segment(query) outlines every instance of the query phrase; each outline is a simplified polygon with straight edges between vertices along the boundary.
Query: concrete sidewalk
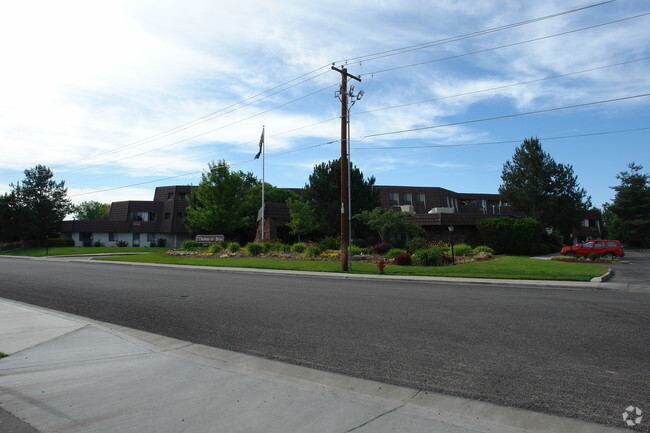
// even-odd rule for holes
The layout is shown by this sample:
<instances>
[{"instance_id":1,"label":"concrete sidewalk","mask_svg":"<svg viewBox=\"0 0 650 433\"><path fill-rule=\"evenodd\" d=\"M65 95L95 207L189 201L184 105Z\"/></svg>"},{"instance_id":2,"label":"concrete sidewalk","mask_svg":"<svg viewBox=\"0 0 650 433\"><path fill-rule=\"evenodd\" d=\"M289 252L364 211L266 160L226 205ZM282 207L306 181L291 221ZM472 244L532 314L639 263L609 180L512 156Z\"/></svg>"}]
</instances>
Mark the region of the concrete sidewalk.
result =
<instances>
[{"instance_id":1,"label":"concrete sidewalk","mask_svg":"<svg viewBox=\"0 0 650 433\"><path fill-rule=\"evenodd\" d=\"M548 432L596 433L630 431L600 425L379 383L267 360L103 323L0 298L0 351L12 355L0 360L0 432L156 432L228 432L288 433L293 432L443 432L448 433L493 432L497 433Z\"/></svg>"}]
</instances>

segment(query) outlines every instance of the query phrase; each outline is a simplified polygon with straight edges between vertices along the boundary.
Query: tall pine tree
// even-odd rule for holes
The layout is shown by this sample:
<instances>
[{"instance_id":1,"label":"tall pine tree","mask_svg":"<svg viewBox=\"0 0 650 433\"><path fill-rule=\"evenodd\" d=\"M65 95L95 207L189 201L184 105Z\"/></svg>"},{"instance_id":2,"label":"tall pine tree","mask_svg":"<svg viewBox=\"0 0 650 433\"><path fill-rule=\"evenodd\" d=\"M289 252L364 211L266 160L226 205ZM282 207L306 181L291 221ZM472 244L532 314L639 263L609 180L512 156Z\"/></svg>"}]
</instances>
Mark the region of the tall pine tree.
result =
<instances>
[{"instance_id":1,"label":"tall pine tree","mask_svg":"<svg viewBox=\"0 0 650 433\"><path fill-rule=\"evenodd\" d=\"M561 234L568 235L584 211L591 207L591 202L584 189L580 188L575 174L571 165L556 163L550 155L543 151L540 141L536 138L525 139L515 151L513 158L504 164L502 172L502 184L499 188L499 193L515 210L535 219L544 227L553 227L561 230Z\"/></svg>"}]
</instances>

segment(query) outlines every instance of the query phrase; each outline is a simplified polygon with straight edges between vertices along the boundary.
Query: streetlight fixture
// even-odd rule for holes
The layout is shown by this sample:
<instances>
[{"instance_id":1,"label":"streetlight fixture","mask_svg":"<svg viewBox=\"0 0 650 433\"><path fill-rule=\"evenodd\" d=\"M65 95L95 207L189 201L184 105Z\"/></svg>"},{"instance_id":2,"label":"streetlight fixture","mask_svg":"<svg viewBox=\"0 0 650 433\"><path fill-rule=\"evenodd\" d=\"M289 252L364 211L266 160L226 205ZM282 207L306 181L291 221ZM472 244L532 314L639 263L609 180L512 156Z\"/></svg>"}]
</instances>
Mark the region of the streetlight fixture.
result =
<instances>
[{"instance_id":1,"label":"streetlight fixture","mask_svg":"<svg viewBox=\"0 0 650 433\"><path fill-rule=\"evenodd\" d=\"M453 225L449 225L448 228L450 235L451 250L452 256L452 265L456 264L455 263L454 250L453 233L454 231L454 227Z\"/></svg>"}]
</instances>

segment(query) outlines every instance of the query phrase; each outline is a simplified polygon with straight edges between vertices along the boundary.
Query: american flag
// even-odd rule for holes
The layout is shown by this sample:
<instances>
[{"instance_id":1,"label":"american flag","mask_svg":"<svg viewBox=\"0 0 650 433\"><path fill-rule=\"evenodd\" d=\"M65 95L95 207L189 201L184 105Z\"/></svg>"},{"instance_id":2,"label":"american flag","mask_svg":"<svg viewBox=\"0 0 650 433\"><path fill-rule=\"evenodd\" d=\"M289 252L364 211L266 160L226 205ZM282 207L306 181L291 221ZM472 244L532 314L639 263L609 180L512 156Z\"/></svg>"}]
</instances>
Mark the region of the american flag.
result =
<instances>
[{"instance_id":1,"label":"american flag","mask_svg":"<svg viewBox=\"0 0 650 433\"><path fill-rule=\"evenodd\" d=\"M260 155L261 155L264 143L264 127L263 129L259 144L259 152L255 155L254 159L259 159Z\"/></svg>"}]
</instances>

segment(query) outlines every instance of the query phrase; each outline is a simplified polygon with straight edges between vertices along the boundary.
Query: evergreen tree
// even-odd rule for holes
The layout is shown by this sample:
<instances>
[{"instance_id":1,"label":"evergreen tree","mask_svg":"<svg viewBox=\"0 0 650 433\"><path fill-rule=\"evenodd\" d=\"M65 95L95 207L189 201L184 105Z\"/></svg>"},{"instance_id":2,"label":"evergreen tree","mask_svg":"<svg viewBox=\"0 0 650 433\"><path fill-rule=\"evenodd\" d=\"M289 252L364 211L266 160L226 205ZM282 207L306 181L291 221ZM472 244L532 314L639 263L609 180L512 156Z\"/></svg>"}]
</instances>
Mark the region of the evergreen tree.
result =
<instances>
[{"instance_id":1,"label":"evergreen tree","mask_svg":"<svg viewBox=\"0 0 650 433\"><path fill-rule=\"evenodd\" d=\"M633 162L628 165L629 171L622 171L615 177L620 181L619 185L611 187L617 192L612 204L606 204L604 215L610 236L632 246L645 247L650 247L650 174L640 172L644 167Z\"/></svg>"},{"instance_id":2,"label":"evergreen tree","mask_svg":"<svg viewBox=\"0 0 650 433\"><path fill-rule=\"evenodd\" d=\"M14 236L23 239L43 239L47 236L57 236L62 221L72 210L72 205L67 196L67 189L65 185L65 181L57 182L53 180L53 172L44 165L38 165L33 168L25 170L25 179L15 184L9 184L13 191L3 198L3 207L8 206L2 213L8 213L12 215Z\"/></svg>"},{"instance_id":3,"label":"evergreen tree","mask_svg":"<svg viewBox=\"0 0 650 433\"><path fill-rule=\"evenodd\" d=\"M524 213L540 222L543 227L551 227L558 228L564 235L568 235L584 211L591 207L591 202L584 189L580 188L575 174L571 165L556 163L550 155L542 150L541 144L537 138L524 139L520 147L515 150L512 161L508 160L504 165L502 172L502 184L499 188L499 193L516 211Z\"/></svg>"},{"instance_id":4,"label":"evergreen tree","mask_svg":"<svg viewBox=\"0 0 650 433\"><path fill-rule=\"evenodd\" d=\"M340 160L337 159L326 163L322 163L314 167L314 171L309 178L309 183L305 185L303 197L312 207L315 211L319 229L323 234L333 236L339 233L341 208L340 195ZM380 206L379 196L378 192L373 190L375 180L374 175L365 180L362 172L350 162L351 211L353 215Z\"/></svg>"}]
</instances>

